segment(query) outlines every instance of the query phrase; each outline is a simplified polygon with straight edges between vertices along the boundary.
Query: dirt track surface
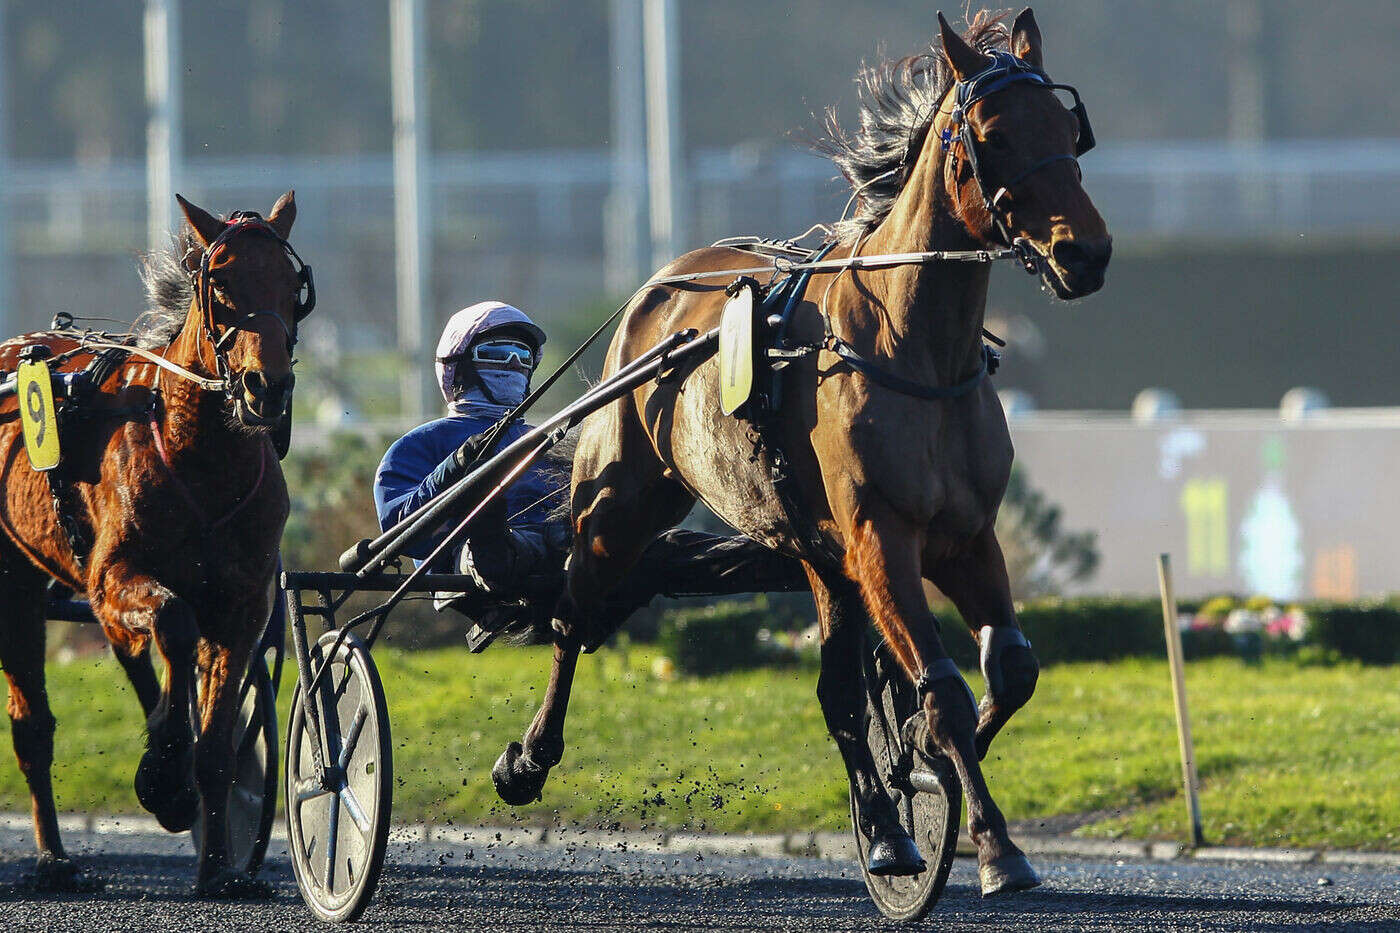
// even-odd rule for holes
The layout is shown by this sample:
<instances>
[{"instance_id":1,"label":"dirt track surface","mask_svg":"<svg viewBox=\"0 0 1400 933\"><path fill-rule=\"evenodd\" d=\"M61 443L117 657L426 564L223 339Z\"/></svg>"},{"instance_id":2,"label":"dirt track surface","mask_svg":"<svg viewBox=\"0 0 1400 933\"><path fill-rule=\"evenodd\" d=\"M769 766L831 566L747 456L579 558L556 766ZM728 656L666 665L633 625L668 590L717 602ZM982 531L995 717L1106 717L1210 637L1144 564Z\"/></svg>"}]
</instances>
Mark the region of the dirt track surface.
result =
<instances>
[{"instance_id":1,"label":"dirt track surface","mask_svg":"<svg viewBox=\"0 0 1400 933\"><path fill-rule=\"evenodd\" d=\"M361 922L368 928L515 930L622 929L817 930L912 929L883 921L870 903L854 866L818 860L703 857L526 846L417 845L394 845L378 895ZM1290 866L1188 862L1103 862L1035 859L1047 883L1034 891L986 902L977 897L975 864L959 858L942 901L919 929L996 930L1267 930L1400 930L1400 878L1395 873L1324 865ZM187 841L172 836L70 834L69 849L108 882L104 892L88 895L37 895L23 884L31 844L23 832L0 832L0 925L7 929L90 930L145 929L323 929L301 905L282 845L275 842L265 874L278 891L272 902L212 903L191 900L187 893L194 866Z\"/></svg>"}]
</instances>

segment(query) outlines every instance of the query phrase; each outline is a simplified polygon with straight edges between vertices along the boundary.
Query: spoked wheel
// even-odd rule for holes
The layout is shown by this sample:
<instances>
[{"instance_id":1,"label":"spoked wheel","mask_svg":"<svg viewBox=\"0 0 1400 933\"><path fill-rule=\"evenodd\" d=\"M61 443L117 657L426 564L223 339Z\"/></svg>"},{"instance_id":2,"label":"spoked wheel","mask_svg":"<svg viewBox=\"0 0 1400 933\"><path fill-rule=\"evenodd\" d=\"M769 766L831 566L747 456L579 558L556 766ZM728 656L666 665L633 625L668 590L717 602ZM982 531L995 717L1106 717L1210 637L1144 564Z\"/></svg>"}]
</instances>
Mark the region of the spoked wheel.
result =
<instances>
[{"instance_id":1,"label":"spoked wheel","mask_svg":"<svg viewBox=\"0 0 1400 933\"><path fill-rule=\"evenodd\" d=\"M288 733L286 771L286 806L290 853L296 879L305 903L318 918L334 923L355 920L367 907L378 882L386 850L392 799L392 751L386 704L376 667L362 641L351 633L337 651L314 696L326 759L324 773L316 765L300 685L294 696ZM313 669L318 668L338 633L327 632L311 653Z\"/></svg>"},{"instance_id":2,"label":"spoked wheel","mask_svg":"<svg viewBox=\"0 0 1400 933\"><path fill-rule=\"evenodd\" d=\"M230 867L235 871L255 875L261 867L269 842L277 804L279 758L276 701L272 682L263 658L255 655L241 689L239 711L234 733L234 770L227 813ZM196 854L203 849L202 820L196 820L190 831ZM198 716L198 703L191 706L191 717Z\"/></svg>"},{"instance_id":3,"label":"spoked wheel","mask_svg":"<svg viewBox=\"0 0 1400 933\"><path fill-rule=\"evenodd\" d=\"M897 921L913 921L924 917L940 897L952 865L961 818L962 788L950 764L940 759L930 760L917 751L903 747L899 727L920 708L914 689L882 643L874 652L862 652L869 709L867 739L880 777L890 794L903 828L913 837L929 869L913 876L876 876L867 871L870 842L859 827L854 791L851 796L852 825L865 884L875 904L884 915Z\"/></svg>"}]
</instances>

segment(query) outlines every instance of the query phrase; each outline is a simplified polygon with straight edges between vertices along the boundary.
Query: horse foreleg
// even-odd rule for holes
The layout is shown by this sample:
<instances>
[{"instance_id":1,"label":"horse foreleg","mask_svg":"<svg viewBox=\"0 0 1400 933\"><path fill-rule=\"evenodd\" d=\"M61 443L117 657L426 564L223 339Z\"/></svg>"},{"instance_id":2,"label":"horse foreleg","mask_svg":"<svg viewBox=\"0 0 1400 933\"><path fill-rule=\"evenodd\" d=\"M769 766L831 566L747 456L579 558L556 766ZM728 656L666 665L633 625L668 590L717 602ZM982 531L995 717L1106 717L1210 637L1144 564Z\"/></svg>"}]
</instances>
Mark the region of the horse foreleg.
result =
<instances>
[{"instance_id":1,"label":"horse foreleg","mask_svg":"<svg viewBox=\"0 0 1400 933\"><path fill-rule=\"evenodd\" d=\"M113 653L126 674L136 694L145 716L151 716L160 700L161 690L148 649L132 653L126 646L113 644Z\"/></svg>"},{"instance_id":2,"label":"horse foreleg","mask_svg":"<svg viewBox=\"0 0 1400 933\"><path fill-rule=\"evenodd\" d=\"M1016 711L1026 704L1033 694L1038 678L1038 663L1017 622L1003 555L993 529L989 526L975 538L968 549L954 557L924 560L924 573L953 603L980 644L980 665L986 684L986 691L979 706L976 745L979 759L984 758L993 739Z\"/></svg>"},{"instance_id":3,"label":"horse foreleg","mask_svg":"<svg viewBox=\"0 0 1400 933\"><path fill-rule=\"evenodd\" d=\"M0 596L8 610L0 624L0 663L8 682L8 711L15 754L31 795L37 857L34 883L41 888L70 888L77 878L77 867L68 857L61 842L51 780L54 734L56 726L47 698L44 666L45 644L45 624L39 609L43 592L41 583L31 587L4 586ZM18 574L4 573L0 579L12 578Z\"/></svg>"},{"instance_id":4,"label":"horse foreleg","mask_svg":"<svg viewBox=\"0 0 1400 933\"><path fill-rule=\"evenodd\" d=\"M166 667L167 675L158 699L147 718L147 747L136 772L135 787L139 802L170 832L188 831L197 815L199 801L193 778L193 741L189 705L195 653L201 632L190 605L152 577L116 562L101 569L96 586L88 587L94 609L114 643L113 631L150 637Z\"/></svg>"},{"instance_id":5,"label":"horse foreleg","mask_svg":"<svg viewBox=\"0 0 1400 933\"><path fill-rule=\"evenodd\" d=\"M859 582L868 610L892 651L921 693L932 744L951 761L963 785L967 805L969 834L977 850L983 896L1031 887L1040 882L1023 853L1010 839L1005 819L992 797L980 767L976 744L977 710L971 690L947 654L938 633L936 620L928 609L921 583L922 532L879 502L865 504L857 514L847 538L846 572Z\"/></svg>"},{"instance_id":6,"label":"horse foreleg","mask_svg":"<svg viewBox=\"0 0 1400 933\"><path fill-rule=\"evenodd\" d=\"M863 679L860 652L865 649L864 630L867 618L858 588L839 574L825 579L809 569L808 573L822 632L821 663L817 694L829 732L841 754L856 803L858 829L871 841L867 869L875 875L910 875L922 872L927 868L914 841L902 827L890 797L879 776L867 738L867 696Z\"/></svg>"}]
</instances>

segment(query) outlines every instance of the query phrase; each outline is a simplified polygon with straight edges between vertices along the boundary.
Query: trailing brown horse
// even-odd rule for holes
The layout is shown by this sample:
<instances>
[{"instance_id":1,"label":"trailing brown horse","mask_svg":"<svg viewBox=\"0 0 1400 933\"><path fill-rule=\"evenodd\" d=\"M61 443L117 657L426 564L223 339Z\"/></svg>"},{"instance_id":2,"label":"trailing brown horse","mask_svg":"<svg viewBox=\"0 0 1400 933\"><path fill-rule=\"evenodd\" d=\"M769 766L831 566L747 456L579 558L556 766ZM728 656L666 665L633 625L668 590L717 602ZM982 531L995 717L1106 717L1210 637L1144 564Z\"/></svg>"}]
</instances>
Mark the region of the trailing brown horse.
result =
<instances>
[{"instance_id":1,"label":"trailing brown horse","mask_svg":"<svg viewBox=\"0 0 1400 933\"><path fill-rule=\"evenodd\" d=\"M719 413L718 366L711 360L644 388L584 422L575 460L572 505L576 531L550 689L522 744L512 743L492 773L502 797L515 804L534 798L562 754L564 713L579 648L600 642L598 605L656 533L682 518L697 498L736 528L805 562L824 637L818 697L856 795L860 828L872 841L869 870L877 874L915 874L925 867L914 843L901 828L866 745L859 654L865 620L871 619L922 696L925 713L905 724L927 752L949 758L966 792L969 832L977 850L985 895L1039 883L991 796L978 764L996 733L1032 695L1039 667L1018 626L994 522L1012 463L1012 446L997 395L986 380L982 330L990 264L935 262L888 269L817 273L791 321L794 342L823 347L787 369L783 407L757 449L750 424ZM824 146L852 183L859 202L854 220L841 226L831 257L1004 247L1018 240L1034 250L1043 282L1064 300L1100 289L1112 247L1105 224L1082 187L1076 157L1093 143L1082 106L1067 110L1042 68L1040 31L1029 9L1008 28L984 12L963 39L939 15L942 49L865 71L862 127L852 138L835 126ZM715 327L726 299L722 284L645 288L634 298L607 356L607 374L678 329ZM921 585L927 578L949 596L980 641L988 690L979 706L949 658ZM661 275L752 266L753 256L723 247L687 253ZM791 491L773 487L775 448L784 451Z\"/></svg>"},{"instance_id":2,"label":"trailing brown horse","mask_svg":"<svg viewBox=\"0 0 1400 933\"><path fill-rule=\"evenodd\" d=\"M148 717L147 747L134 781L141 804L173 833L204 821L196 892L214 897L265 894L266 886L229 869L226 816L232 776L233 733L243 675L268 618L276 556L289 505L271 434L288 423L296 324L309 308L309 276L285 242L297 212L289 191L266 218L235 213L227 223L180 198L189 231L178 241L189 250L148 257L144 275L153 300L139 354L110 348L104 365L88 370L90 385L59 408L62 463L49 475L34 471L26 454L14 395L0 403L0 526L0 661L8 681L13 743L33 800L39 883L62 888L80 880L61 843L50 779L55 724L44 687L45 587L50 578L87 596ZM77 372L96 360L98 338L70 329L21 336L0 344L0 369L13 373L21 354L47 356L54 371ZM157 682L150 658L152 645L166 668L164 686Z\"/></svg>"}]
</instances>

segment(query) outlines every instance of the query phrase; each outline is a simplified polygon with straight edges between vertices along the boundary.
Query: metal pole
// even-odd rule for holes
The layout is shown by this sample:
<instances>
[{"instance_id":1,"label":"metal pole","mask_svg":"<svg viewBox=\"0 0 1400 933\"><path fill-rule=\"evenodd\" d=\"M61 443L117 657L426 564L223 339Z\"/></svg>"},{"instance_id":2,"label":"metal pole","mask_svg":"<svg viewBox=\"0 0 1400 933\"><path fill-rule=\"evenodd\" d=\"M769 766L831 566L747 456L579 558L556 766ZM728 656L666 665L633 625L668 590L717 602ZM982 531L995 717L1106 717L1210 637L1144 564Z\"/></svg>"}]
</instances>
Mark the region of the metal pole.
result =
<instances>
[{"instance_id":1,"label":"metal pole","mask_svg":"<svg viewBox=\"0 0 1400 933\"><path fill-rule=\"evenodd\" d=\"M1238 174L1241 205L1246 214L1260 224L1266 224L1273 208L1259 150L1267 137L1267 58L1264 52L1265 15L1260 0L1229 0L1224 11L1228 41L1227 52L1227 136L1232 146L1253 156L1251 160Z\"/></svg>"},{"instance_id":2,"label":"metal pole","mask_svg":"<svg viewBox=\"0 0 1400 933\"><path fill-rule=\"evenodd\" d=\"M1160 554L1158 562L1158 572L1169 664L1171 676L1184 785L1193 844L1198 847L1204 844L1202 819L1198 796L1198 784L1190 718L1185 691L1183 653L1172 580L1169 554Z\"/></svg>"},{"instance_id":3,"label":"metal pole","mask_svg":"<svg viewBox=\"0 0 1400 933\"><path fill-rule=\"evenodd\" d=\"M421 421L427 403L431 366L425 351L424 307L430 298L429 290L432 243L428 167L428 104L423 71L425 59L425 25L420 0L390 0L390 25L397 304L397 334L401 363L401 408L404 415Z\"/></svg>"},{"instance_id":4,"label":"metal pole","mask_svg":"<svg viewBox=\"0 0 1400 933\"><path fill-rule=\"evenodd\" d=\"M8 193L10 189L9 172L9 155L7 145L8 115L6 87L6 39L5 16L8 0L0 0L0 338L8 337L18 329L16 317L12 312L12 304L10 272L11 267L8 231L9 214Z\"/></svg>"},{"instance_id":5,"label":"metal pole","mask_svg":"<svg viewBox=\"0 0 1400 933\"><path fill-rule=\"evenodd\" d=\"M178 220L174 198L174 179L179 170L181 123L179 12L178 0L147 0L144 19L145 74L148 111L146 163L147 209L147 249L156 251L168 248Z\"/></svg>"},{"instance_id":6,"label":"metal pole","mask_svg":"<svg viewBox=\"0 0 1400 933\"><path fill-rule=\"evenodd\" d=\"M605 210L605 286L610 294L624 294L633 290L645 274L645 266L650 260L644 228L646 192L646 105L642 59L642 0L610 0L612 77L611 86L612 125L610 190Z\"/></svg>"},{"instance_id":7,"label":"metal pole","mask_svg":"<svg viewBox=\"0 0 1400 933\"><path fill-rule=\"evenodd\" d=\"M685 186L679 84L678 20L675 0L644 0L643 18L648 132L648 164L653 268L659 268L677 256L688 239L688 219L685 208Z\"/></svg>"}]
</instances>

